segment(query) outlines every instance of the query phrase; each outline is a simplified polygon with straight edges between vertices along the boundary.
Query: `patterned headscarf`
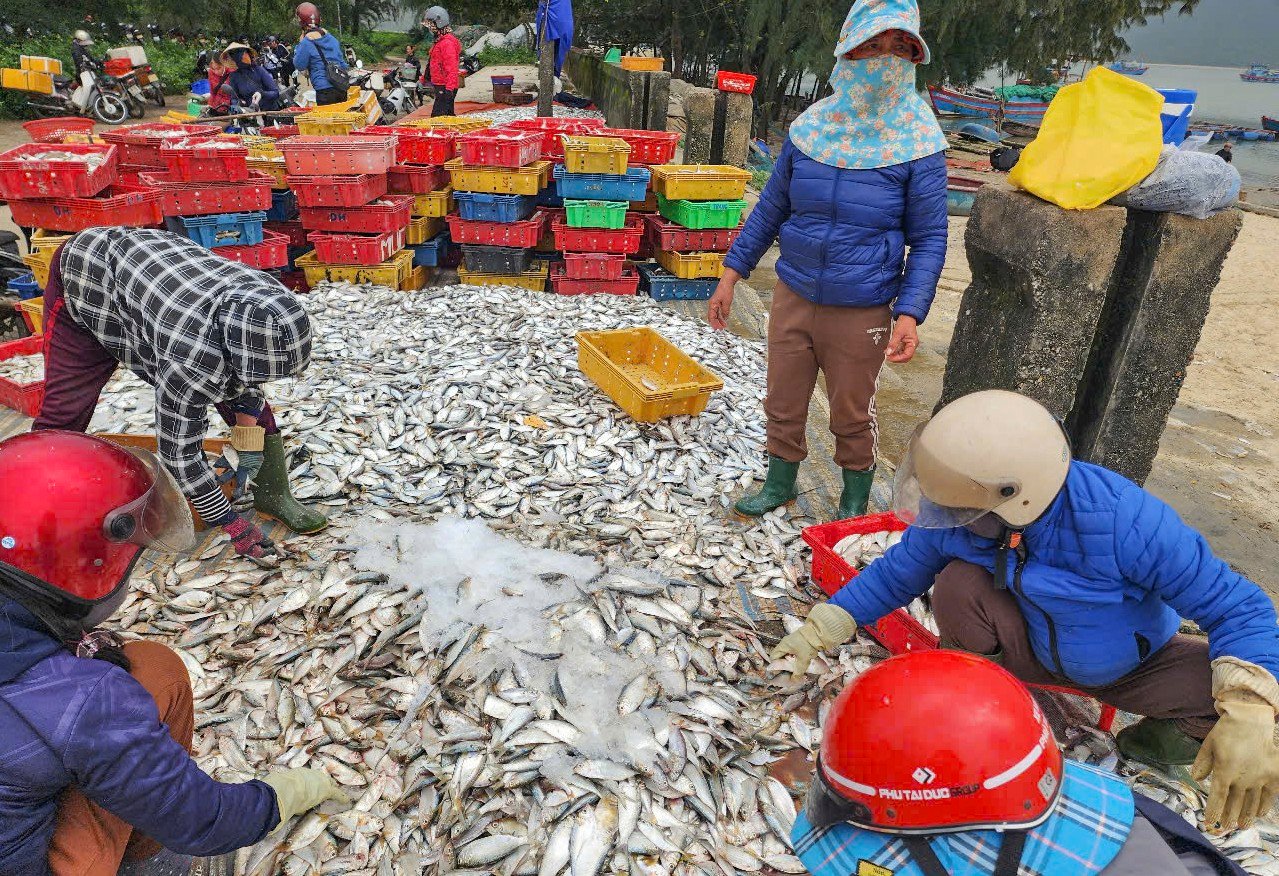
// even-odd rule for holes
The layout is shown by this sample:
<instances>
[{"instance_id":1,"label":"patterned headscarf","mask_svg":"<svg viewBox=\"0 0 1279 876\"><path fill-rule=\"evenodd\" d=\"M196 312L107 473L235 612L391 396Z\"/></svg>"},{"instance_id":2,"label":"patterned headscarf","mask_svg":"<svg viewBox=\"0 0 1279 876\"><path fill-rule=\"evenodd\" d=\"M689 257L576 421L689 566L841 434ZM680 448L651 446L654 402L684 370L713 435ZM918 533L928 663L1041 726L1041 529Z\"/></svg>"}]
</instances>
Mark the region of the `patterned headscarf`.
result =
<instances>
[{"instance_id":1,"label":"patterned headscarf","mask_svg":"<svg viewBox=\"0 0 1279 876\"><path fill-rule=\"evenodd\" d=\"M830 79L835 94L811 106L791 124L790 138L800 151L818 162L839 168L870 169L903 163L945 150L948 144L929 106L915 89L915 64L893 55L850 61L843 55L885 31L897 29L913 35L924 49L924 64L930 59L929 49L919 33L919 14L916 0L856 0L845 22L835 52L837 60Z\"/></svg>"}]
</instances>

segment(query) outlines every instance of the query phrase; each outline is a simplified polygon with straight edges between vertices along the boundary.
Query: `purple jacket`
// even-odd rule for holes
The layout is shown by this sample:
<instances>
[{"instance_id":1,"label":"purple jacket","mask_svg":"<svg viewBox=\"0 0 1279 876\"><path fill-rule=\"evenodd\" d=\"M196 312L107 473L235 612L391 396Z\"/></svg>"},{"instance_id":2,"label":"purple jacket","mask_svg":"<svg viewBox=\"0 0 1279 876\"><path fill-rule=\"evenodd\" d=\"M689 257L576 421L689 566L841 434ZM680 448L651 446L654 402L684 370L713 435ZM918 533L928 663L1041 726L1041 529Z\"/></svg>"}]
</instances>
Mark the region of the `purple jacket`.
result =
<instances>
[{"instance_id":1,"label":"purple jacket","mask_svg":"<svg viewBox=\"0 0 1279 876\"><path fill-rule=\"evenodd\" d=\"M280 819L273 789L258 780L242 784L221 784L204 773L161 723L154 700L127 672L107 662L76 657L55 640L32 614L17 603L0 596L0 735L5 753L0 759L0 874L45 876L59 793L75 785L95 802L175 852L200 856L221 854L259 841Z\"/></svg>"}]
</instances>

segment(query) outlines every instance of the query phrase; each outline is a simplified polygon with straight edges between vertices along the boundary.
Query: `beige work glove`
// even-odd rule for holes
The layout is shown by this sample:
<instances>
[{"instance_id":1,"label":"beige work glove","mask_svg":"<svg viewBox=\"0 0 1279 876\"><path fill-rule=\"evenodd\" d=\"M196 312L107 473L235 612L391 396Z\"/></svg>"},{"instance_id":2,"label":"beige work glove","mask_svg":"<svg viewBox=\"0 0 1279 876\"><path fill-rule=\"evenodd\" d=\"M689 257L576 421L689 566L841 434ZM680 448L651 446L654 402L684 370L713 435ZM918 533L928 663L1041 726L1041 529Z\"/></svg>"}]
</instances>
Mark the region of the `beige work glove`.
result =
<instances>
[{"instance_id":1,"label":"beige work glove","mask_svg":"<svg viewBox=\"0 0 1279 876\"><path fill-rule=\"evenodd\" d=\"M782 638L771 654L773 661L788 655L794 655L794 676L799 677L805 674L814 656L818 653L841 645L852 639L857 629L854 619L848 612L828 602L814 606L802 627Z\"/></svg>"},{"instance_id":2,"label":"beige work glove","mask_svg":"<svg viewBox=\"0 0 1279 876\"><path fill-rule=\"evenodd\" d=\"M328 800L350 803L350 799L327 773L320 770L305 768L294 768L270 774L263 781L275 790L280 821L277 827L286 823L293 817L307 812Z\"/></svg>"},{"instance_id":3,"label":"beige work glove","mask_svg":"<svg viewBox=\"0 0 1279 876\"><path fill-rule=\"evenodd\" d=\"M1279 751L1274 742L1276 714L1279 710L1279 684L1271 673L1259 666L1230 657L1213 660L1213 693L1219 720L1207 736L1191 769L1191 774L1197 781L1212 775L1212 784L1204 819L1208 832L1219 833L1250 826L1257 817L1270 809L1279 791Z\"/></svg>"}]
</instances>

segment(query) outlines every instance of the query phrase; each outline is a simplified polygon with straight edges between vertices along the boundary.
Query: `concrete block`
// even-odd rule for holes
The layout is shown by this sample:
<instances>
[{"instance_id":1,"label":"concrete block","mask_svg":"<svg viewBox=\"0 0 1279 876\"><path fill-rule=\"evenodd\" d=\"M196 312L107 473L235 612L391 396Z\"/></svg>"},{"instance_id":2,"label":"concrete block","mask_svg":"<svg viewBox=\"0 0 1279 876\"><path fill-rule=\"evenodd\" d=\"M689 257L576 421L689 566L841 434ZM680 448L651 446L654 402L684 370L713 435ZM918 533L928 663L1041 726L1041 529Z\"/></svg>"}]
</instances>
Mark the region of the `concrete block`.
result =
<instances>
[{"instance_id":1,"label":"concrete block","mask_svg":"<svg viewBox=\"0 0 1279 876\"><path fill-rule=\"evenodd\" d=\"M941 405L974 391L996 388L1018 391L1037 399L1062 419L1071 413L1103 310L1123 239L1126 217L1124 209L1108 206L1089 211L1066 211L1002 183L986 185L979 192L967 227L966 247L973 280L963 297L947 360Z\"/></svg>"},{"instance_id":2,"label":"concrete block","mask_svg":"<svg viewBox=\"0 0 1279 876\"><path fill-rule=\"evenodd\" d=\"M717 106L716 118L722 126L722 132L717 132L715 140L721 146L718 155L713 155L714 163L725 164L746 168L753 125L753 105L751 96L736 93L718 92L717 101L722 107Z\"/></svg>"},{"instance_id":3,"label":"concrete block","mask_svg":"<svg viewBox=\"0 0 1279 876\"><path fill-rule=\"evenodd\" d=\"M1211 295L1242 224L1242 213L1232 209L1205 220L1171 214L1130 210L1118 272L1111 287L1081 388L1080 399L1068 422L1076 456L1112 469L1141 484L1149 474L1169 415L1175 404L1209 310Z\"/></svg>"},{"instance_id":4,"label":"concrete block","mask_svg":"<svg viewBox=\"0 0 1279 876\"><path fill-rule=\"evenodd\" d=\"M686 130L684 142L684 162L690 164L711 164L711 150L716 104L716 92L710 89L698 88L689 92L684 102L686 122Z\"/></svg>"},{"instance_id":5,"label":"concrete block","mask_svg":"<svg viewBox=\"0 0 1279 876\"><path fill-rule=\"evenodd\" d=\"M646 108L643 126L646 130L666 131L671 88L672 77L669 72L662 71L647 74Z\"/></svg>"}]
</instances>

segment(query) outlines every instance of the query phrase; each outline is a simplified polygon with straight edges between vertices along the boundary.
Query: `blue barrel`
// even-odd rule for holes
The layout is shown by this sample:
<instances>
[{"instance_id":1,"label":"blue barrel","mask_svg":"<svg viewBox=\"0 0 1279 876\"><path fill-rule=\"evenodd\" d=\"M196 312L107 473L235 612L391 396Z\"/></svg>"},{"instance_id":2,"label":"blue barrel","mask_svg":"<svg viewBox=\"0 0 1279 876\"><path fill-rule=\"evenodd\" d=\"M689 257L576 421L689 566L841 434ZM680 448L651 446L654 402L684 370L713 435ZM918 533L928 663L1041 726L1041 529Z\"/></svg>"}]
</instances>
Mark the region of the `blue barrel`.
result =
<instances>
[{"instance_id":1,"label":"blue barrel","mask_svg":"<svg viewBox=\"0 0 1279 876\"><path fill-rule=\"evenodd\" d=\"M1190 89L1157 89L1164 99L1164 105L1161 116L1164 135L1163 142L1179 146L1186 138L1197 99L1197 91Z\"/></svg>"}]
</instances>

